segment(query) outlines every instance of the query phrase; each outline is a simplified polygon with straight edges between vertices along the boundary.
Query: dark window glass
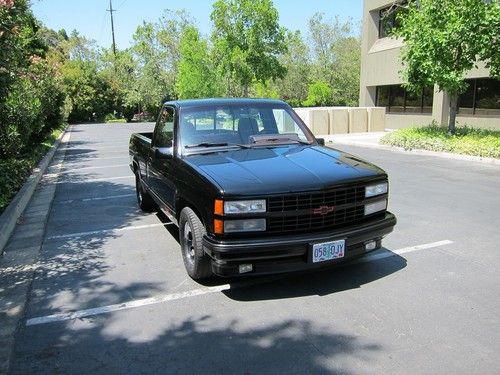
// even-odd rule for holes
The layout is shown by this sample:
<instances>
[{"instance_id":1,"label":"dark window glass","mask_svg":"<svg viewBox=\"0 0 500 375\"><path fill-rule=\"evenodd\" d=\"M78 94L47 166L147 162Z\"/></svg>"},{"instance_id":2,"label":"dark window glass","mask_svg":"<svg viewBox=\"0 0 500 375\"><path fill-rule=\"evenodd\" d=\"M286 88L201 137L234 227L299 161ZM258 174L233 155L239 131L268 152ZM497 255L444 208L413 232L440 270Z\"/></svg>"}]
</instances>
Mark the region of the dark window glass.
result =
<instances>
[{"instance_id":1,"label":"dark window glass","mask_svg":"<svg viewBox=\"0 0 500 375\"><path fill-rule=\"evenodd\" d=\"M500 81L498 80L487 78L482 79L475 79L466 81L469 85L466 91L459 96L458 103L459 108L458 113L462 115L489 115L500 116Z\"/></svg>"},{"instance_id":2,"label":"dark window glass","mask_svg":"<svg viewBox=\"0 0 500 375\"><path fill-rule=\"evenodd\" d=\"M174 118L174 109L170 107L165 107L162 111L157 124L155 128L154 135L154 146L159 147L172 147L173 145Z\"/></svg>"},{"instance_id":3,"label":"dark window glass","mask_svg":"<svg viewBox=\"0 0 500 375\"><path fill-rule=\"evenodd\" d=\"M394 85L391 87L390 106L390 111L393 112L403 112L404 110L405 89L400 85Z\"/></svg>"},{"instance_id":4,"label":"dark window glass","mask_svg":"<svg viewBox=\"0 0 500 375\"><path fill-rule=\"evenodd\" d=\"M433 100L434 90L432 86L428 87L423 88L423 94L422 105L423 105L422 109L422 113L432 113Z\"/></svg>"},{"instance_id":5,"label":"dark window glass","mask_svg":"<svg viewBox=\"0 0 500 375\"><path fill-rule=\"evenodd\" d=\"M385 9L380 10L379 15L380 19L379 24L379 38L383 38L389 36L389 35L392 30L394 26L395 21L394 12L389 12L389 8L385 8Z\"/></svg>"},{"instance_id":6,"label":"dark window glass","mask_svg":"<svg viewBox=\"0 0 500 375\"><path fill-rule=\"evenodd\" d=\"M403 1L399 6L395 7L394 6L385 8L379 11L379 38L389 37L392 31L392 30L400 26L400 22L398 18L398 14L406 11L405 5L407 4L407 1Z\"/></svg>"},{"instance_id":7,"label":"dark window glass","mask_svg":"<svg viewBox=\"0 0 500 375\"><path fill-rule=\"evenodd\" d=\"M422 109L421 107L422 105L422 92L421 90L417 92L407 91L406 92L405 112L416 113L421 113Z\"/></svg>"},{"instance_id":8,"label":"dark window glass","mask_svg":"<svg viewBox=\"0 0 500 375\"><path fill-rule=\"evenodd\" d=\"M466 91L459 96L458 104L459 108L458 112L461 114L473 114L474 106L474 96L475 84L475 80L468 80L467 83L468 83L468 87Z\"/></svg>"},{"instance_id":9,"label":"dark window glass","mask_svg":"<svg viewBox=\"0 0 500 375\"><path fill-rule=\"evenodd\" d=\"M422 90L415 92L408 91L401 85L389 85L385 86L377 86L376 91L376 106L386 107L388 113L399 113L403 112L412 113L432 113L433 97L433 87L427 87Z\"/></svg>"},{"instance_id":10,"label":"dark window glass","mask_svg":"<svg viewBox=\"0 0 500 375\"><path fill-rule=\"evenodd\" d=\"M376 105L380 107L388 107L389 105L389 100L390 86L378 86L376 90L376 96L377 100L376 101Z\"/></svg>"},{"instance_id":11,"label":"dark window glass","mask_svg":"<svg viewBox=\"0 0 500 375\"><path fill-rule=\"evenodd\" d=\"M478 79L476 86L476 94L475 113L479 115L500 115L500 81L493 79Z\"/></svg>"}]
</instances>

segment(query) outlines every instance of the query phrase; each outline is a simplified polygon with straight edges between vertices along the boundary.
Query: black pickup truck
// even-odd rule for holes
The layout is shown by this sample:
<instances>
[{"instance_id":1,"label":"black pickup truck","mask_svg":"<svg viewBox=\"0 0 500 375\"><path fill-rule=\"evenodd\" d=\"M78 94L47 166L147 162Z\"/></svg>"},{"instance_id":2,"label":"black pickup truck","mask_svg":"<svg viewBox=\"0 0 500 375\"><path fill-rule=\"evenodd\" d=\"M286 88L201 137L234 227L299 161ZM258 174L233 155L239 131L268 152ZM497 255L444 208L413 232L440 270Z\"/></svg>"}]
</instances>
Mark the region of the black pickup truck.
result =
<instances>
[{"instance_id":1,"label":"black pickup truck","mask_svg":"<svg viewBox=\"0 0 500 375\"><path fill-rule=\"evenodd\" d=\"M135 175L138 204L144 211L162 210L178 228L182 255L187 272L194 279L203 279L214 274L222 276L275 273L329 266L354 258L381 247L381 239L393 230L397 218L387 210L388 196L388 177L383 170L354 156L324 146L324 140L316 139L290 106L281 101L258 99L204 99L166 102L163 106L153 133L135 133L130 138L130 166Z\"/></svg>"}]
</instances>

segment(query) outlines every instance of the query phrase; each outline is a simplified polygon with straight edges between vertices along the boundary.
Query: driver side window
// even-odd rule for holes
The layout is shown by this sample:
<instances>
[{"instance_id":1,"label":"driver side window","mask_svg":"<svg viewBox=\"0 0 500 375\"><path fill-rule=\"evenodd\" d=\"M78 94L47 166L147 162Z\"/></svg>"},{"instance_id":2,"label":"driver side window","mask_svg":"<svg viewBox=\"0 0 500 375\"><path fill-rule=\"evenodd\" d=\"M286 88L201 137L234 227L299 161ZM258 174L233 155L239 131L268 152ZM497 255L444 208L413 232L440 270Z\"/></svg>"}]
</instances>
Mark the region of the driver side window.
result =
<instances>
[{"instance_id":1,"label":"driver side window","mask_svg":"<svg viewBox=\"0 0 500 375\"><path fill-rule=\"evenodd\" d=\"M155 128L154 137L155 141L153 146L160 147L173 147L173 142L174 123L175 113L174 108L170 107L164 107Z\"/></svg>"}]
</instances>

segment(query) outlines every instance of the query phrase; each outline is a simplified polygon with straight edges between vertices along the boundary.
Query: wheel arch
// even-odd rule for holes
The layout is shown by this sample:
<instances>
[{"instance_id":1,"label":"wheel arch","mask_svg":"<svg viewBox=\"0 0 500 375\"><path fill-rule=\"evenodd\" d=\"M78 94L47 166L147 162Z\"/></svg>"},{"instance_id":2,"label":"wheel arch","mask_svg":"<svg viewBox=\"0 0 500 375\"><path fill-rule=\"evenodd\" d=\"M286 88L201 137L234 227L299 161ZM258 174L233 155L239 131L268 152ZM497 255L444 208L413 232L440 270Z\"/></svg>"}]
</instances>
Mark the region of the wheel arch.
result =
<instances>
[{"instance_id":1,"label":"wheel arch","mask_svg":"<svg viewBox=\"0 0 500 375\"><path fill-rule=\"evenodd\" d=\"M180 217L181 213L184 208L189 207L198 217L202 223L205 228L206 228L206 219L199 209L196 206L196 205L191 202L184 197L181 196L176 198L176 218L179 223L180 223Z\"/></svg>"}]
</instances>

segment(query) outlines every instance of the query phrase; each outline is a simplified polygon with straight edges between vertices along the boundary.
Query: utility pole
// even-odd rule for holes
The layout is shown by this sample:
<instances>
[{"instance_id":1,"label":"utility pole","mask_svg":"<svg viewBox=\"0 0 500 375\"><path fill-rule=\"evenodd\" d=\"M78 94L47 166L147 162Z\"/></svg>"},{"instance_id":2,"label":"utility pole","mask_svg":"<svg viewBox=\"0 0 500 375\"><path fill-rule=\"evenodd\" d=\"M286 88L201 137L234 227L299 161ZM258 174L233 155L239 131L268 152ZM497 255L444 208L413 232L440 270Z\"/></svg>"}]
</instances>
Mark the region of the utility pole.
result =
<instances>
[{"instance_id":1,"label":"utility pole","mask_svg":"<svg viewBox=\"0 0 500 375\"><path fill-rule=\"evenodd\" d=\"M112 45L113 53L116 59L116 49L115 40L114 27L113 16L113 12L116 11L116 10L112 8L112 0L109 0L109 9L106 10L110 12L111 21L112 37Z\"/></svg>"}]
</instances>

